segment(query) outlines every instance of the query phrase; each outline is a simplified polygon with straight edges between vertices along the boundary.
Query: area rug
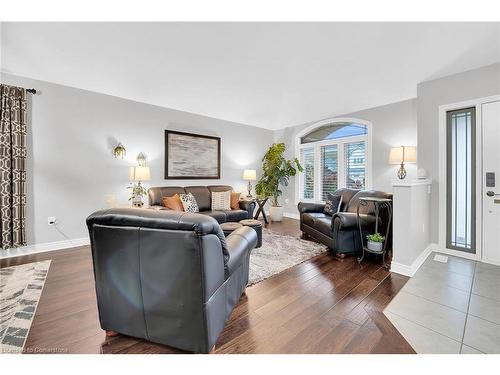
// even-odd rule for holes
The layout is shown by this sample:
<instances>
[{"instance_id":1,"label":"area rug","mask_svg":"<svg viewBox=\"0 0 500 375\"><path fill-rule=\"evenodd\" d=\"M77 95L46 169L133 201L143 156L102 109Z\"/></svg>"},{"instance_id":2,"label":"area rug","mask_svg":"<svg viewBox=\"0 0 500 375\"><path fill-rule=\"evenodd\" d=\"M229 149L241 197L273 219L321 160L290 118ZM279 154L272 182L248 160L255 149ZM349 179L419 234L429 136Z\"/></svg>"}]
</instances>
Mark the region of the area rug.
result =
<instances>
[{"instance_id":1,"label":"area rug","mask_svg":"<svg viewBox=\"0 0 500 375\"><path fill-rule=\"evenodd\" d=\"M35 313L38 303L40 299L50 265L51 260L31 263L0 269L0 353L22 353Z\"/></svg>"},{"instance_id":2,"label":"area rug","mask_svg":"<svg viewBox=\"0 0 500 375\"><path fill-rule=\"evenodd\" d=\"M283 235L272 231L263 227L263 242L262 247L251 250L250 263L249 285L251 285L268 278L324 252L328 250L326 246L287 235Z\"/></svg>"}]
</instances>

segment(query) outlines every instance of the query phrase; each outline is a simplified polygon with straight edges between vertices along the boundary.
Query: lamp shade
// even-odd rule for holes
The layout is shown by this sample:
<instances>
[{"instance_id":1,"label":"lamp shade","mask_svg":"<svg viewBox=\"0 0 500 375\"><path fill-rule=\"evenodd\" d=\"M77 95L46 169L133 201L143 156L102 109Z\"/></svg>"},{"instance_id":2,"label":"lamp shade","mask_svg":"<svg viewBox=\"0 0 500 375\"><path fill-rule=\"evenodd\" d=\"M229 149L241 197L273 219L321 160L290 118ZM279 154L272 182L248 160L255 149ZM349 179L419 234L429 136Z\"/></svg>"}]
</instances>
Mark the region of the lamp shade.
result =
<instances>
[{"instance_id":1,"label":"lamp shade","mask_svg":"<svg viewBox=\"0 0 500 375\"><path fill-rule=\"evenodd\" d=\"M389 158L389 164L397 164L406 163L404 164L412 163L416 163L417 160L416 155L416 147L412 146L400 146L391 148Z\"/></svg>"},{"instance_id":2,"label":"lamp shade","mask_svg":"<svg viewBox=\"0 0 500 375\"><path fill-rule=\"evenodd\" d=\"M248 169L243 171L243 180L246 180L251 181L256 180L256 170Z\"/></svg>"},{"instance_id":3,"label":"lamp shade","mask_svg":"<svg viewBox=\"0 0 500 375\"><path fill-rule=\"evenodd\" d=\"M150 180L150 168L146 166L136 166L134 167L130 167L129 170L129 180L132 181L146 181Z\"/></svg>"}]
</instances>

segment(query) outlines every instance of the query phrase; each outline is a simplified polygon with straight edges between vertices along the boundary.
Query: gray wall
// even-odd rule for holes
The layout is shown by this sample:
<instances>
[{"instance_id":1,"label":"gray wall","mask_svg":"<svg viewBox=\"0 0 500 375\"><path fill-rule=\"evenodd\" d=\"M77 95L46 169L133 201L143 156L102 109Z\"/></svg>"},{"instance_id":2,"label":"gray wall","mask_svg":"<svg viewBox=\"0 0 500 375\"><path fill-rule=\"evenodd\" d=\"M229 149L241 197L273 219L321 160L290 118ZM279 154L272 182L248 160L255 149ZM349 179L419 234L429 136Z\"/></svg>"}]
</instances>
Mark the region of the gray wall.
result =
<instances>
[{"instance_id":1,"label":"gray wall","mask_svg":"<svg viewBox=\"0 0 500 375\"><path fill-rule=\"evenodd\" d=\"M10 84L37 88L42 93L31 98L28 145L31 151L28 158L28 239L30 244L49 242L87 236L83 219L92 211L105 206L105 196L112 193L122 205L127 203L127 167L134 164L137 154L142 151L147 154L152 173L152 180L145 186L227 183L244 192L245 182L240 179L244 168L260 169L260 159L273 140L286 142L288 148L287 157L293 157L295 134L312 123L273 131L266 130L77 89L5 74L1 74L1 81ZM431 207L431 242L438 242L438 106L493 95L500 93L500 64L493 65L418 84L418 98L347 114L334 115L330 117L353 117L373 122L373 189L392 191L391 183L395 176L396 166L387 165L389 149L395 145L418 145L418 166L426 169L433 184ZM163 130L167 128L220 136L222 140L222 180L196 181L164 181L163 176ZM297 213L293 178L282 199L287 213ZM119 140L127 149L126 160L115 160L110 151ZM47 225L47 216L57 216L62 234ZM409 165L409 179L415 177L416 165Z\"/></svg>"},{"instance_id":2,"label":"gray wall","mask_svg":"<svg viewBox=\"0 0 500 375\"><path fill-rule=\"evenodd\" d=\"M369 121L373 123L372 136L372 147L373 189L392 192L392 180L396 179L397 166L387 164L390 148L399 145L417 145L417 107L416 98L352 113L332 116L330 117L350 117ZM287 144L287 157L293 158L295 137L300 131L314 123L312 122L307 124L286 128L275 132L275 141ZM295 199L295 182L293 178L282 199L284 206L284 212L298 214ZM407 165L408 178L413 179L416 175L416 165Z\"/></svg>"},{"instance_id":3,"label":"gray wall","mask_svg":"<svg viewBox=\"0 0 500 375\"><path fill-rule=\"evenodd\" d=\"M500 94L500 63L495 64L434 80L421 83L417 86L418 102L417 106L418 130L418 166L426 169L433 184L431 202L431 242L438 243L438 212L439 190L438 181L439 177L438 154L439 148L438 141L439 106L494 95Z\"/></svg>"},{"instance_id":4,"label":"gray wall","mask_svg":"<svg viewBox=\"0 0 500 375\"><path fill-rule=\"evenodd\" d=\"M128 197L128 166L136 164L135 158L140 151L148 155L148 164L151 168L152 178L145 186L164 185L229 184L241 191L245 191L246 183L241 179L243 168L254 168L259 170L261 158L273 140L273 131L238 124L193 114L126 100L101 94L6 74L2 74L1 82L39 90L41 94L30 97L28 148L28 219L27 228L29 244L49 242L86 237L85 217L93 211L105 207L105 195L114 194L119 203L126 204ZM191 180L167 181L163 179L164 161L164 129L173 129L222 137L222 171L220 180ZM119 140L127 149L126 160L115 159L110 153ZM47 216L56 216L62 233L47 225Z\"/></svg>"}]
</instances>

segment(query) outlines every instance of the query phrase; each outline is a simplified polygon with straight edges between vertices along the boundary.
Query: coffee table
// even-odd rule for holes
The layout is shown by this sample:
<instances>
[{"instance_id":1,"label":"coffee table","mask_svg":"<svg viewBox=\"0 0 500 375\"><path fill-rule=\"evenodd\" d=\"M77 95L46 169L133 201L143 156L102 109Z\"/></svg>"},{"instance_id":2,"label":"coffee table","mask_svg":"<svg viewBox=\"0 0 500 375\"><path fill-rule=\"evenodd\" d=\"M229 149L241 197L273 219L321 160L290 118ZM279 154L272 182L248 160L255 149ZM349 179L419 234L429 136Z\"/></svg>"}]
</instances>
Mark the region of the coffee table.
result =
<instances>
[{"instance_id":1,"label":"coffee table","mask_svg":"<svg viewBox=\"0 0 500 375\"><path fill-rule=\"evenodd\" d=\"M221 224L220 225L221 229L222 229L225 236L227 236L237 229L243 227L243 224L241 224L237 222L226 222Z\"/></svg>"},{"instance_id":2,"label":"coffee table","mask_svg":"<svg viewBox=\"0 0 500 375\"><path fill-rule=\"evenodd\" d=\"M238 222L244 226L246 226L250 227L256 231L258 240L256 247L257 248L261 247L262 245L262 224L259 220L251 219L245 219Z\"/></svg>"}]
</instances>

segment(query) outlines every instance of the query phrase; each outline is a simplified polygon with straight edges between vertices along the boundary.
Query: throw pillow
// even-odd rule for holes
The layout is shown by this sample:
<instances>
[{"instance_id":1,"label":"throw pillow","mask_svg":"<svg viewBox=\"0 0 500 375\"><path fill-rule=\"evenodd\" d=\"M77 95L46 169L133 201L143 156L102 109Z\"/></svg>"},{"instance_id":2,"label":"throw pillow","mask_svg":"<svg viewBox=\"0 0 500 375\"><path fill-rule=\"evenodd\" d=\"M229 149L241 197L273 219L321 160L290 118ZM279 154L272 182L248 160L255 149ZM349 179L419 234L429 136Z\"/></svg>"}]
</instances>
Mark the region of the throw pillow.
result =
<instances>
[{"instance_id":1,"label":"throw pillow","mask_svg":"<svg viewBox=\"0 0 500 375\"><path fill-rule=\"evenodd\" d=\"M195 198L192 193L187 193L189 194L180 194L180 198L185 212L194 213L200 212Z\"/></svg>"},{"instance_id":2,"label":"throw pillow","mask_svg":"<svg viewBox=\"0 0 500 375\"><path fill-rule=\"evenodd\" d=\"M226 191L224 192L212 192L211 197L211 209L214 210L231 210L231 191Z\"/></svg>"},{"instance_id":3,"label":"throw pillow","mask_svg":"<svg viewBox=\"0 0 500 375\"><path fill-rule=\"evenodd\" d=\"M163 197L162 199L163 205L167 208L171 210L178 211L184 211L184 208L181 200L179 194L176 194L170 197Z\"/></svg>"},{"instance_id":4,"label":"throw pillow","mask_svg":"<svg viewBox=\"0 0 500 375\"><path fill-rule=\"evenodd\" d=\"M232 210L236 210L240 208L239 206L239 202L241 194L242 193L236 192L231 192L231 194L230 205Z\"/></svg>"},{"instance_id":5,"label":"throw pillow","mask_svg":"<svg viewBox=\"0 0 500 375\"><path fill-rule=\"evenodd\" d=\"M324 213L332 216L336 213L339 212L342 201L342 196L340 195L336 195L329 193L328 192L326 203L325 201Z\"/></svg>"}]
</instances>

